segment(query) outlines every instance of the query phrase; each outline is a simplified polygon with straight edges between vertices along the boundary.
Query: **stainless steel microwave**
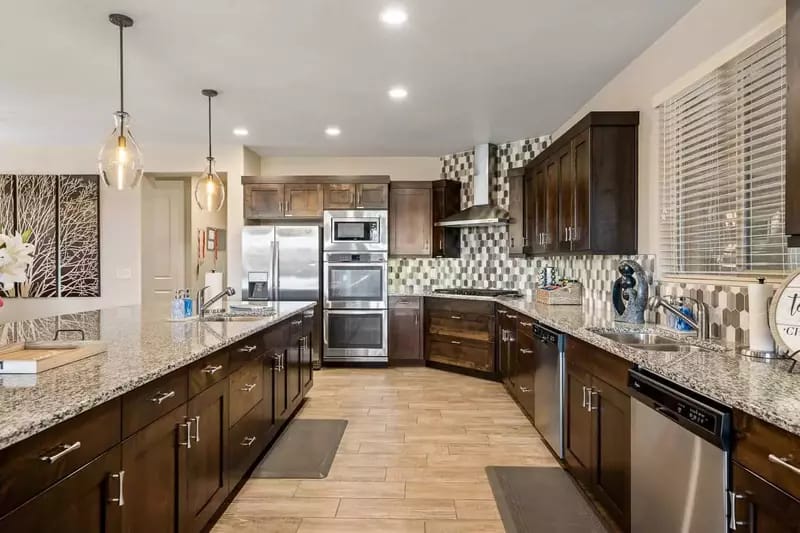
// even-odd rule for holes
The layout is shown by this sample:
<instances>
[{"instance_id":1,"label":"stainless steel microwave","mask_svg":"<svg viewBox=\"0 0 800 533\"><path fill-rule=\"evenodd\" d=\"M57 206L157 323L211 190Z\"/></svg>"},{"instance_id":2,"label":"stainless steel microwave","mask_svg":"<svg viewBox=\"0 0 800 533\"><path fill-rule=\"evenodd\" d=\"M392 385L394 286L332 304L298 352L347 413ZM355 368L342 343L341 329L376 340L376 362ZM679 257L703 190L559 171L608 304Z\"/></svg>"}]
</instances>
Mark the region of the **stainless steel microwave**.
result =
<instances>
[{"instance_id":1,"label":"stainless steel microwave","mask_svg":"<svg viewBox=\"0 0 800 533\"><path fill-rule=\"evenodd\" d=\"M323 220L324 244L324 251L388 251L388 210L329 210L324 212Z\"/></svg>"}]
</instances>

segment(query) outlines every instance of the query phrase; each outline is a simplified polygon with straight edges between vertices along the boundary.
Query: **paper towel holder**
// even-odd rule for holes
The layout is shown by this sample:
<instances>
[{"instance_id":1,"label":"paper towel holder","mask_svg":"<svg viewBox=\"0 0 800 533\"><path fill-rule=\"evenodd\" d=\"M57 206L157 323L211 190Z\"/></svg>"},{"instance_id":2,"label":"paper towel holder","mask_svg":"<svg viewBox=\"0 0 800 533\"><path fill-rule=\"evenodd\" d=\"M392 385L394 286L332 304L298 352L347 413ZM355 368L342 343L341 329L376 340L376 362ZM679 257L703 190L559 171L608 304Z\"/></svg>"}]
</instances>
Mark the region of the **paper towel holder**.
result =
<instances>
[{"instance_id":1,"label":"paper towel holder","mask_svg":"<svg viewBox=\"0 0 800 533\"><path fill-rule=\"evenodd\" d=\"M768 314L768 322L773 337L776 342L776 352L756 352L749 354L750 350L742 349L739 353L753 357L757 357L769 359L791 359L798 363L797 356L800 352L800 270L796 270L787 276L778 287L769 301ZM790 373L795 365L793 364Z\"/></svg>"}]
</instances>

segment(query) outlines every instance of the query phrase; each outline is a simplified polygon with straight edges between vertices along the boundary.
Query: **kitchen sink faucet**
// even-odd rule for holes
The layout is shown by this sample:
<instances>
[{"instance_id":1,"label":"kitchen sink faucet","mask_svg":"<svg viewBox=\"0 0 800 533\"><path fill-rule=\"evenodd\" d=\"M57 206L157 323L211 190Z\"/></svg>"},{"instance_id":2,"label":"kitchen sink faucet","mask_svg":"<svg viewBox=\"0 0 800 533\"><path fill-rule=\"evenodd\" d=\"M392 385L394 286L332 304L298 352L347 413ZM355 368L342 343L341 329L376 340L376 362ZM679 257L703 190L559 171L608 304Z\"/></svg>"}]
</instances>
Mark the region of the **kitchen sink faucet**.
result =
<instances>
[{"instance_id":1,"label":"kitchen sink faucet","mask_svg":"<svg viewBox=\"0 0 800 533\"><path fill-rule=\"evenodd\" d=\"M235 294L235 290L231 287L228 287L221 292L213 296L208 300L205 299L205 290L211 287L205 286L197 291L197 298L198 318L203 319L208 309L220 299L226 296L231 296Z\"/></svg>"},{"instance_id":2,"label":"kitchen sink faucet","mask_svg":"<svg viewBox=\"0 0 800 533\"><path fill-rule=\"evenodd\" d=\"M660 296L652 296L648 302L648 310L655 311L660 307L673 314L678 318L682 319L697 331L699 340L709 340L709 325L708 308L706 304L690 297L682 297L680 299L693 303L696 311L696 318L686 315L677 307L676 298L671 296L662 297Z\"/></svg>"}]
</instances>

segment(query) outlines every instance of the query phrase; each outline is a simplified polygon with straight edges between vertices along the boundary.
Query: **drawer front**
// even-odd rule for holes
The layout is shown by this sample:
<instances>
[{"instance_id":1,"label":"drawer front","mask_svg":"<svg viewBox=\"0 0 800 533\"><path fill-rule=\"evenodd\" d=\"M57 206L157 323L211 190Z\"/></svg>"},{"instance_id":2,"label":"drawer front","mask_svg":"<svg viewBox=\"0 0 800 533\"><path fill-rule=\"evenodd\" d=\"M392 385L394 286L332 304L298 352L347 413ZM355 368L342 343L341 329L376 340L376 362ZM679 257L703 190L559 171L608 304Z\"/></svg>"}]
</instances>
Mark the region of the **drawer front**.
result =
<instances>
[{"instance_id":1,"label":"drawer front","mask_svg":"<svg viewBox=\"0 0 800 533\"><path fill-rule=\"evenodd\" d=\"M235 344L229 349L229 373L233 372L244 365L249 363L264 355L265 349L264 336L260 334L250 336L246 339Z\"/></svg>"},{"instance_id":2,"label":"drawer front","mask_svg":"<svg viewBox=\"0 0 800 533\"><path fill-rule=\"evenodd\" d=\"M494 341L494 320L492 316L461 312L444 312L437 310L428 312L428 333L436 335L453 337L469 341L490 342Z\"/></svg>"},{"instance_id":3,"label":"drawer front","mask_svg":"<svg viewBox=\"0 0 800 533\"><path fill-rule=\"evenodd\" d=\"M631 363L592 345L568 336L567 340L566 353L567 359L573 364L581 367L600 378L620 391L627 394L628 370L632 367Z\"/></svg>"},{"instance_id":4,"label":"drawer front","mask_svg":"<svg viewBox=\"0 0 800 533\"><path fill-rule=\"evenodd\" d=\"M229 370L229 354L227 350L222 350L205 358L192 364L189 370L189 396L191 397L206 389L216 383L227 377Z\"/></svg>"},{"instance_id":5,"label":"drawer front","mask_svg":"<svg viewBox=\"0 0 800 533\"><path fill-rule=\"evenodd\" d=\"M420 309L422 306L422 297L408 296L390 296L389 301L389 307L392 308L415 309Z\"/></svg>"},{"instance_id":6,"label":"drawer front","mask_svg":"<svg viewBox=\"0 0 800 533\"><path fill-rule=\"evenodd\" d=\"M314 326L316 309L314 307L303 312L303 323L302 327L301 336L306 336L311 335Z\"/></svg>"},{"instance_id":7,"label":"drawer front","mask_svg":"<svg viewBox=\"0 0 800 533\"><path fill-rule=\"evenodd\" d=\"M55 483L76 471L121 441L121 401L117 398L29 438L0 452L0 517Z\"/></svg>"},{"instance_id":8,"label":"drawer front","mask_svg":"<svg viewBox=\"0 0 800 533\"><path fill-rule=\"evenodd\" d=\"M235 424L255 405L262 400L264 388L263 383L264 376L263 363L260 359L247 364L230 375L230 380L229 384L230 388L230 401L229 422L231 426Z\"/></svg>"},{"instance_id":9,"label":"drawer front","mask_svg":"<svg viewBox=\"0 0 800 533\"><path fill-rule=\"evenodd\" d=\"M288 321L283 322L271 327L263 333L263 339L266 355L270 356L284 351L288 345L289 337L289 332L290 326Z\"/></svg>"},{"instance_id":10,"label":"drawer front","mask_svg":"<svg viewBox=\"0 0 800 533\"><path fill-rule=\"evenodd\" d=\"M231 488L240 481L244 474L264 448L266 444L266 434L261 413L263 409L260 402L235 424L229 431L229 469L230 475L229 479Z\"/></svg>"},{"instance_id":11,"label":"drawer front","mask_svg":"<svg viewBox=\"0 0 800 533\"><path fill-rule=\"evenodd\" d=\"M126 438L168 412L186 402L188 398L188 371L184 368L140 387L122 396L122 439Z\"/></svg>"},{"instance_id":12,"label":"drawer front","mask_svg":"<svg viewBox=\"0 0 800 533\"><path fill-rule=\"evenodd\" d=\"M755 417L736 410L733 418L736 440L733 456L734 460L748 468L758 475L795 497L800 499L800 437L787 432Z\"/></svg>"},{"instance_id":13,"label":"drawer front","mask_svg":"<svg viewBox=\"0 0 800 533\"><path fill-rule=\"evenodd\" d=\"M516 315L516 328L518 335L524 335L532 339L533 339L533 319L525 315L518 313L514 312L511 314Z\"/></svg>"},{"instance_id":14,"label":"drawer front","mask_svg":"<svg viewBox=\"0 0 800 533\"><path fill-rule=\"evenodd\" d=\"M494 302L490 301L485 301L461 299L456 299L433 297L425 298L425 308L431 310L438 310L448 312L452 311L454 312L471 313L489 315L493 315L495 306Z\"/></svg>"},{"instance_id":15,"label":"drawer front","mask_svg":"<svg viewBox=\"0 0 800 533\"><path fill-rule=\"evenodd\" d=\"M486 342L461 340L437 335L430 335L428 339L428 360L475 370L489 372L494 370L494 344Z\"/></svg>"}]
</instances>

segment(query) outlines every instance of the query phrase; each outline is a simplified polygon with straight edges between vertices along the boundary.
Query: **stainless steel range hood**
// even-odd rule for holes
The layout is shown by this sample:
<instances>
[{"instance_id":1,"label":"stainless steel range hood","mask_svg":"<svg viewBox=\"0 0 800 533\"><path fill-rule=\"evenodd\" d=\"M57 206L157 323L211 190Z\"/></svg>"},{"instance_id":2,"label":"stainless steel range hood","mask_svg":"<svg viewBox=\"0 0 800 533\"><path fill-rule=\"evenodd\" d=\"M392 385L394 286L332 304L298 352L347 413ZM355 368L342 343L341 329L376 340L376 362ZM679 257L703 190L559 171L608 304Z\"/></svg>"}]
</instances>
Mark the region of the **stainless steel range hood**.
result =
<instances>
[{"instance_id":1,"label":"stainless steel range hood","mask_svg":"<svg viewBox=\"0 0 800 533\"><path fill-rule=\"evenodd\" d=\"M490 144L482 144L475 147L474 155L473 195L474 201L472 206L436 223L437 226L446 227L469 227L484 226L507 225L509 221L509 213L504 209L489 204L489 183L496 170L496 162L497 146Z\"/></svg>"}]
</instances>

